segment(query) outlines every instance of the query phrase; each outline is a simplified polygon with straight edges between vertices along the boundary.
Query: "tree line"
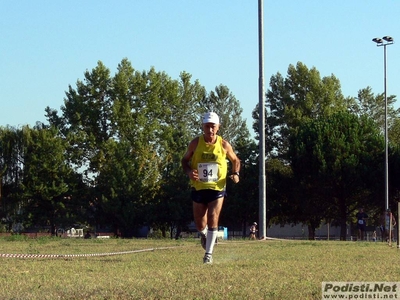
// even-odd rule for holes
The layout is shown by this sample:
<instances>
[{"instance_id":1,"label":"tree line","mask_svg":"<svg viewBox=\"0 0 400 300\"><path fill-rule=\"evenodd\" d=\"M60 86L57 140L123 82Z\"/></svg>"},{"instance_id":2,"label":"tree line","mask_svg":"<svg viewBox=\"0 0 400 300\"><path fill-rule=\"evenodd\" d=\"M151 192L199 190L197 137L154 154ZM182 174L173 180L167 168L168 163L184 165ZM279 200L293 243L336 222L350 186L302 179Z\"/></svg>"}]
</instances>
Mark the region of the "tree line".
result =
<instances>
[{"instance_id":1,"label":"tree line","mask_svg":"<svg viewBox=\"0 0 400 300\"><path fill-rule=\"evenodd\" d=\"M190 140L201 132L201 115L207 111L216 111L221 119L221 136L230 141L242 162L240 185L235 186L228 181L228 194L220 221L225 226L245 232L247 224L258 218L258 105L253 110L253 128L256 140L251 138L240 104L228 87L221 84L209 92L187 72L182 72L178 79L172 79L164 72L159 72L152 68L148 71L136 71L127 59L122 59L114 75L100 60L95 68L84 73L84 78L69 86L60 111L46 106L46 122L37 122L35 126L11 127L0 127L0 179L1 221L5 230L23 230L47 226L54 234L58 227L66 227L76 224L86 225L94 230L107 227L125 237L135 236L139 228L146 226L161 231L164 236L178 236L192 220L189 180L181 170L180 160ZM309 225L310 239L322 222L335 222L342 227L343 238L346 224L351 222L356 208L362 206L375 214L379 213L383 205L384 185L384 135L384 94L374 95L370 87L360 90L357 97L343 97L339 80L333 75L321 78L318 71L299 63L289 66L286 78L278 73L270 78L270 87L265 95L266 107L266 122L267 216L269 224L300 223ZM393 108L395 96L388 97L390 150L389 169L391 204L396 203L399 187L395 180L399 167L399 111ZM241 99L248 102L256 99Z\"/></svg>"}]
</instances>

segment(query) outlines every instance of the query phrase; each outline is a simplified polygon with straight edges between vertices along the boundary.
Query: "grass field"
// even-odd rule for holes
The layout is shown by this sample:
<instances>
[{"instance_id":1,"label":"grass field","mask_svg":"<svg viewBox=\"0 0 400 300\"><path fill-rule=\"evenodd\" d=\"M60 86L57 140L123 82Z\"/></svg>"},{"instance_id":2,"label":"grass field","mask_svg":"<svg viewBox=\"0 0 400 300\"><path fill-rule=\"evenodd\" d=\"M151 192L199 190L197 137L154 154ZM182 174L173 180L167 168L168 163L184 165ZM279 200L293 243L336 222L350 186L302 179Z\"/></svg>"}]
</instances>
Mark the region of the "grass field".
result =
<instances>
[{"instance_id":1,"label":"grass field","mask_svg":"<svg viewBox=\"0 0 400 300\"><path fill-rule=\"evenodd\" d=\"M386 243L378 242L301 241L252 241L246 240L222 241L215 248L213 265L203 265L202 260L203 252L198 239L171 240L119 239L74 239L44 238L23 240L2 238L0 242L1 263L0 280L0 299L321 299L321 281L396 281L400 279L400 269L399 265L400 251L396 247L390 248ZM29 258L4 257L4 254L31 254ZM117 255L91 256L86 254L105 254L112 253ZM54 257L61 254L66 255L78 255L75 257ZM39 255L54 255L53 258L40 258ZM145 250L140 252L132 252L136 250ZM130 253L117 254L126 251Z\"/></svg>"}]
</instances>

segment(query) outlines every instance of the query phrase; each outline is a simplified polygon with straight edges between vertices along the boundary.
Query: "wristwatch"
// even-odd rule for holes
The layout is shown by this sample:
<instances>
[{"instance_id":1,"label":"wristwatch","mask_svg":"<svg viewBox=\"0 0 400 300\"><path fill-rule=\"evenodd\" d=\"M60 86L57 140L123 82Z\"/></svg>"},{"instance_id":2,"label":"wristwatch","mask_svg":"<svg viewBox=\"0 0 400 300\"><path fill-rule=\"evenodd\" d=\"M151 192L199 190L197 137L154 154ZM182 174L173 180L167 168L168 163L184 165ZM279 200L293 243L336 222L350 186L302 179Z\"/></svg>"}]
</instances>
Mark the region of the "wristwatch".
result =
<instances>
[{"instance_id":1,"label":"wristwatch","mask_svg":"<svg viewBox=\"0 0 400 300\"><path fill-rule=\"evenodd\" d=\"M239 172L233 172L232 175L236 175L239 176Z\"/></svg>"}]
</instances>

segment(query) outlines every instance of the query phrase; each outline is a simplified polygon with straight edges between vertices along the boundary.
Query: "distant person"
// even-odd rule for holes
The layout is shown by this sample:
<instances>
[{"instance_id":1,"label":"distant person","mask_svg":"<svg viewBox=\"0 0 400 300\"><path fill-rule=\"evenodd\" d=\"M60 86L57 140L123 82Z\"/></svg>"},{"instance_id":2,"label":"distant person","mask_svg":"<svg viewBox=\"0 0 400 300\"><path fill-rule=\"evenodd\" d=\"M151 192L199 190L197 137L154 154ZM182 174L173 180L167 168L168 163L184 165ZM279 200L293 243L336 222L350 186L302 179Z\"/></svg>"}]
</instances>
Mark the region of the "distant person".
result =
<instances>
[{"instance_id":1,"label":"distant person","mask_svg":"<svg viewBox=\"0 0 400 300\"><path fill-rule=\"evenodd\" d=\"M388 209L382 214L381 219L381 227L380 225L382 236L382 241L387 240L385 241L389 242L393 240L394 233L393 235L394 230L394 227L397 225L396 220L391 212L391 211L392 210ZM390 229L390 219L392 223L392 226L391 231L389 234ZM389 241L389 236L390 234L390 239Z\"/></svg>"},{"instance_id":2,"label":"distant person","mask_svg":"<svg viewBox=\"0 0 400 300\"><path fill-rule=\"evenodd\" d=\"M257 223L255 221L250 228L250 238L251 240L255 240L256 238L257 227Z\"/></svg>"},{"instance_id":3,"label":"distant person","mask_svg":"<svg viewBox=\"0 0 400 300\"><path fill-rule=\"evenodd\" d=\"M373 242L376 242L377 238L377 232L376 231L377 230L373 231L372 238Z\"/></svg>"},{"instance_id":4,"label":"distant person","mask_svg":"<svg viewBox=\"0 0 400 300\"><path fill-rule=\"evenodd\" d=\"M191 196L193 203L193 207L194 221L197 229L200 233L202 246L205 250L205 254L202 262L210 265L213 261L212 256L218 232L218 223L220 214L226 194L226 181L228 169L227 162L228 158L232 164L232 171L230 177L235 184L239 182L240 161L235 153L230 143L217 134L220 127L219 116L213 112L207 112L202 119L202 128L203 134L197 137L190 142L181 162L183 170L189 176L192 189Z\"/></svg>"},{"instance_id":5,"label":"distant person","mask_svg":"<svg viewBox=\"0 0 400 300\"><path fill-rule=\"evenodd\" d=\"M366 229L366 220L368 219L368 215L365 213L363 208L360 208L358 213L356 214L358 231L358 235L360 240L364 240L364 236Z\"/></svg>"}]
</instances>

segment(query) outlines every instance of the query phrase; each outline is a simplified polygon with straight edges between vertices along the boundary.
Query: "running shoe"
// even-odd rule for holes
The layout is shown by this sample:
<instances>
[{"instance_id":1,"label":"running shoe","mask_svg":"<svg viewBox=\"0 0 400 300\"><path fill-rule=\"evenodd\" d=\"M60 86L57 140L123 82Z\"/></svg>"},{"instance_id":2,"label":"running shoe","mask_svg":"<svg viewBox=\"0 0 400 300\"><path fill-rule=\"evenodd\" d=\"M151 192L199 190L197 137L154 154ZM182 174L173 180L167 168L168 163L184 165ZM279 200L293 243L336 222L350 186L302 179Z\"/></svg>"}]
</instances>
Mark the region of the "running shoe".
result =
<instances>
[{"instance_id":1,"label":"running shoe","mask_svg":"<svg viewBox=\"0 0 400 300\"><path fill-rule=\"evenodd\" d=\"M204 258L203 259L203 263L206 264L212 264L213 262L212 255L210 254L205 254Z\"/></svg>"}]
</instances>

